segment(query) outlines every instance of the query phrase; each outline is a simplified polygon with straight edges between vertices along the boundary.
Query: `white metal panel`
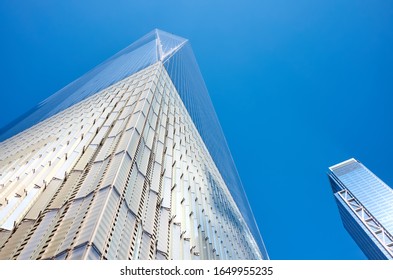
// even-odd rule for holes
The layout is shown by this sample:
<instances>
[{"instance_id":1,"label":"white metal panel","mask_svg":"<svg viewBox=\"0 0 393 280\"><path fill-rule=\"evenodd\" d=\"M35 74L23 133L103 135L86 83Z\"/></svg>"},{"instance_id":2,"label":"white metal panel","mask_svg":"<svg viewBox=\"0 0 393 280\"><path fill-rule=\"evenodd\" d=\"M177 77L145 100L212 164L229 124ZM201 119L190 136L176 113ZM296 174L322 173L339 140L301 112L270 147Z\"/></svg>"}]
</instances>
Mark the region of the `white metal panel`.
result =
<instances>
[{"instance_id":1,"label":"white metal panel","mask_svg":"<svg viewBox=\"0 0 393 280\"><path fill-rule=\"evenodd\" d=\"M159 225L157 237L157 250L158 250L167 254L168 253L169 237L169 229L170 213L168 209L162 208L160 209L159 224Z\"/></svg>"},{"instance_id":2,"label":"white metal panel","mask_svg":"<svg viewBox=\"0 0 393 280\"><path fill-rule=\"evenodd\" d=\"M146 204L146 208L145 210L143 226L144 226L144 230L148 232L151 235L155 234L154 233L154 223L156 218L157 202L157 195L155 192L149 191L148 195L148 199Z\"/></svg>"}]
</instances>

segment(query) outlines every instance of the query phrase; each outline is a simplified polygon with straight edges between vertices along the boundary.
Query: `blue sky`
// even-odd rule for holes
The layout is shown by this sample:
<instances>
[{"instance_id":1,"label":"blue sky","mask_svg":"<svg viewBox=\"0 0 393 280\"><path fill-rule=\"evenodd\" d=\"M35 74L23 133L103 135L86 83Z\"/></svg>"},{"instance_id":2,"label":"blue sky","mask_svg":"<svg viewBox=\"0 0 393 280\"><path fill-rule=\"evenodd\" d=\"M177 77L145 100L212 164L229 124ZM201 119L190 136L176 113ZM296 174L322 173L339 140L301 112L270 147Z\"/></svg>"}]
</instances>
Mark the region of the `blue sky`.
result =
<instances>
[{"instance_id":1,"label":"blue sky","mask_svg":"<svg viewBox=\"0 0 393 280\"><path fill-rule=\"evenodd\" d=\"M280 0L262 1L139 1L41 1L0 1L0 29L2 36L0 55L2 113L0 119L0 128L44 99L154 28L174 33L190 40L241 177L271 259L365 259L364 255L343 228L326 175L327 167L352 157L357 158L388 184L393 185L392 161L393 79L393 1L340 0L320 1L311 0L287 1Z\"/></svg>"}]
</instances>

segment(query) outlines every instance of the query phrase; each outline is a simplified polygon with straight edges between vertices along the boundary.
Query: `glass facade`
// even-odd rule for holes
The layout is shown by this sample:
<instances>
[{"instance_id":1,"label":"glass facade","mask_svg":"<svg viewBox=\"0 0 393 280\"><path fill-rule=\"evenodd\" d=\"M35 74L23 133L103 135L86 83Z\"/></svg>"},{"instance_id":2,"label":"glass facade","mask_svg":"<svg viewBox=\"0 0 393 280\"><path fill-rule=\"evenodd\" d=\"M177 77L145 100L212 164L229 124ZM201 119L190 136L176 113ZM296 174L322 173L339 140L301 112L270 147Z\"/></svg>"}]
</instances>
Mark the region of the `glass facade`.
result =
<instances>
[{"instance_id":1,"label":"glass facade","mask_svg":"<svg viewBox=\"0 0 393 280\"><path fill-rule=\"evenodd\" d=\"M188 40L159 30L154 30L78 79L48 98L0 131L0 250L0 259L264 259L268 257L205 85Z\"/></svg>"},{"instance_id":2,"label":"glass facade","mask_svg":"<svg viewBox=\"0 0 393 280\"><path fill-rule=\"evenodd\" d=\"M344 162L331 167L328 175L341 216L345 227L365 254L370 259L393 259L393 190L376 176L361 163L353 158Z\"/></svg>"}]
</instances>

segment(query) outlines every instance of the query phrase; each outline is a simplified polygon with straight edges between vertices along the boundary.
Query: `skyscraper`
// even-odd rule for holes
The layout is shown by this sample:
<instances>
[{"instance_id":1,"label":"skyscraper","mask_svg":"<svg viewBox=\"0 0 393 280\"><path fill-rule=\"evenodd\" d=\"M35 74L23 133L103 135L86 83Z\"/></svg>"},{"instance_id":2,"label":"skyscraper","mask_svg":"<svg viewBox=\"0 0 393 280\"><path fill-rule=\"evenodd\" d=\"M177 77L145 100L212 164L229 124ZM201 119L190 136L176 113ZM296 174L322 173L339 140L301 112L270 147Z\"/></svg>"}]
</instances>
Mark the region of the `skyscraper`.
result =
<instances>
[{"instance_id":1,"label":"skyscraper","mask_svg":"<svg viewBox=\"0 0 393 280\"><path fill-rule=\"evenodd\" d=\"M331 167L328 175L344 226L358 245L369 259L393 259L393 190L369 170L361 163L353 158Z\"/></svg>"},{"instance_id":2,"label":"skyscraper","mask_svg":"<svg viewBox=\"0 0 393 280\"><path fill-rule=\"evenodd\" d=\"M0 131L0 231L0 259L264 259L268 257L205 85L188 40L160 30L154 30L42 102Z\"/></svg>"}]
</instances>

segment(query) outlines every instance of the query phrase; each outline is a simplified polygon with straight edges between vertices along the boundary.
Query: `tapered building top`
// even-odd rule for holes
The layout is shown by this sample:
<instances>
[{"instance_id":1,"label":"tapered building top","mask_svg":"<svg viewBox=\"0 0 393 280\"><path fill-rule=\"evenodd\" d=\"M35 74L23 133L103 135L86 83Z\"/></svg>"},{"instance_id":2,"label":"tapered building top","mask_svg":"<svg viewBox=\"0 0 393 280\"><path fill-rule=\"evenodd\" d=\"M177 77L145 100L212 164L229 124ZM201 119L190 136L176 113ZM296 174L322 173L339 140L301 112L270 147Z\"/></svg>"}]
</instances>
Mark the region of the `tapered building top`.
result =
<instances>
[{"instance_id":1,"label":"tapered building top","mask_svg":"<svg viewBox=\"0 0 393 280\"><path fill-rule=\"evenodd\" d=\"M240 179L211 101L205 84L188 40L178 36L159 30L155 29L132 44L43 101L26 113L0 130L0 143L3 149L10 149L11 141L16 135L95 95L123 80L159 62L163 65L202 139L208 151L219 171L239 210L255 240L264 258L268 258L264 245L247 199Z\"/></svg>"},{"instance_id":2,"label":"tapered building top","mask_svg":"<svg viewBox=\"0 0 393 280\"><path fill-rule=\"evenodd\" d=\"M156 29L147 34L129 46L97 66L93 69L43 101L21 116L0 130L0 142L62 111L119 81L159 61L165 62L169 64L169 60L173 55L176 52L188 42L186 39Z\"/></svg>"}]
</instances>

